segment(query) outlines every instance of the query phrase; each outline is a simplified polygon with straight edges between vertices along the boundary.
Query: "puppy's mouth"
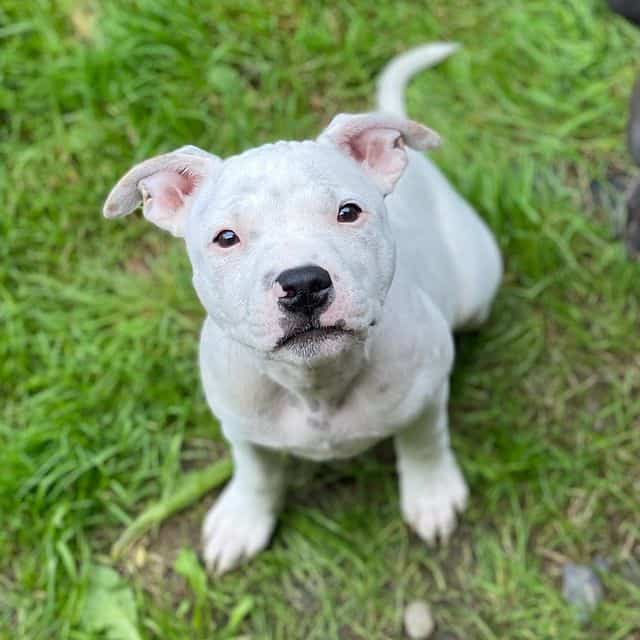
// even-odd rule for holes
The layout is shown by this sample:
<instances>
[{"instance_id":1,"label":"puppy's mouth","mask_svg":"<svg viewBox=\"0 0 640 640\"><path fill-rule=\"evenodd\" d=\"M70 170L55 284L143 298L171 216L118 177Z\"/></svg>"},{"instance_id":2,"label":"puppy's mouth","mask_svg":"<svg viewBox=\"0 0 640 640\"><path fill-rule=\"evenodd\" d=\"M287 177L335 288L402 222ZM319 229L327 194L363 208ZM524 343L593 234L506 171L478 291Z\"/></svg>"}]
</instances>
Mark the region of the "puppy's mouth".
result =
<instances>
[{"instance_id":1,"label":"puppy's mouth","mask_svg":"<svg viewBox=\"0 0 640 640\"><path fill-rule=\"evenodd\" d=\"M314 342L320 342L344 336L354 335L354 331L343 326L334 325L328 326L320 326L312 324L308 324L303 326L293 328L285 333L283 337L279 339L276 345L276 349L288 346L297 346Z\"/></svg>"}]
</instances>

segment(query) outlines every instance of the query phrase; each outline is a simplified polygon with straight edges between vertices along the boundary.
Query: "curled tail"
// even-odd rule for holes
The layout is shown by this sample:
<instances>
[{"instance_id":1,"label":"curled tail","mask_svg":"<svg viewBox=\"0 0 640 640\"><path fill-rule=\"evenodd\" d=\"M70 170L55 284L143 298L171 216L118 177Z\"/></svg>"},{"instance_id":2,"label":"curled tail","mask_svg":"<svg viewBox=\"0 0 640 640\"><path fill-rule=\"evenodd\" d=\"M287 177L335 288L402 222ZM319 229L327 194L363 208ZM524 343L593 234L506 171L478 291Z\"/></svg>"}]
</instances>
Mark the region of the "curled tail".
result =
<instances>
[{"instance_id":1,"label":"curled tail","mask_svg":"<svg viewBox=\"0 0 640 640\"><path fill-rule=\"evenodd\" d=\"M411 77L421 70L435 65L448 57L460 47L457 43L436 42L419 46L392 59L383 70L378 80L377 99L377 106L379 110L399 116L406 117L404 94L407 84Z\"/></svg>"}]
</instances>

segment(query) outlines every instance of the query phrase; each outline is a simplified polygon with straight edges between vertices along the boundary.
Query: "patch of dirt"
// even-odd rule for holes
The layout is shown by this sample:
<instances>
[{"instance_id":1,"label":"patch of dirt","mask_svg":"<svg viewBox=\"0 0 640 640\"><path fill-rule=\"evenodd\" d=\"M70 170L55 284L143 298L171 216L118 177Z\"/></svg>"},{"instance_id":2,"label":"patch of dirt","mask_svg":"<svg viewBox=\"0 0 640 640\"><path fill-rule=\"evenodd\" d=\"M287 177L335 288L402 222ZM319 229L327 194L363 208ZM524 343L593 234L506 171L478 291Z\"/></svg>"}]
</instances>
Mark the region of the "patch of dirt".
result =
<instances>
[{"instance_id":1,"label":"patch of dirt","mask_svg":"<svg viewBox=\"0 0 640 640\"><path fill-rule=\"evenodd\" d=\"M181 468L184 473L208 467L214 461L220 460L229 456L229 446L221 440L213 440L208 437L189 437L189 439L185 442L181 452Z\"/></svg>"},{"instance_id":2,"label":"patch of dirt","mask_svg":"<svg viewBox=\"0 0 640 640\"><path fill-rule=\"evenodd\" d=\"M185 547L200 552L200 530L204 516L217 493L205 497L196 505L190 507L165 521L157 531L152 531L125 552L118 566L122 571L144 587L158 601L170 601L175 607L181 600L191 597L191 593L184 579L174 572L173 568L178 552Z\"/></svg>"}]
</instances>

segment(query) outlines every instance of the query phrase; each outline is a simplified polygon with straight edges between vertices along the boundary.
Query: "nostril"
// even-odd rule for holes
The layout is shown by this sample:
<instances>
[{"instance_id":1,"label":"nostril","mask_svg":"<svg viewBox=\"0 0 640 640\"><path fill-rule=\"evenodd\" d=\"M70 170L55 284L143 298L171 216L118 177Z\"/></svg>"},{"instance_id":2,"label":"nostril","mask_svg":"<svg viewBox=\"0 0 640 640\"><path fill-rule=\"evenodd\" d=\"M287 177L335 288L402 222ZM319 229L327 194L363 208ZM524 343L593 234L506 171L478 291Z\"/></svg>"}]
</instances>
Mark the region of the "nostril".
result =
<instances>
[{"instance_id":1,"label":"nostril","mask_svg":"<svg viewBox=\"0 0 640 640\"><path fill-rule=\"evenodd\" d=\"M284 286L280 283L283 290L284 290L285 296L282 296L288 298L294 297L298 293L297 289L293 286L292 285Z\"/></svg>"},{"instance_id":2,"label":"nostril","mask_svg":"<svg viewBox=\"0 0 640 640\"><path fill-rule=\"evenodd\" d=\"M331 281L327 273L327 278L321 277L316 278L311 281L309 287L310 292L314 293L318 293L326 290L332 286Z\"/></svg>"}]
</instances>

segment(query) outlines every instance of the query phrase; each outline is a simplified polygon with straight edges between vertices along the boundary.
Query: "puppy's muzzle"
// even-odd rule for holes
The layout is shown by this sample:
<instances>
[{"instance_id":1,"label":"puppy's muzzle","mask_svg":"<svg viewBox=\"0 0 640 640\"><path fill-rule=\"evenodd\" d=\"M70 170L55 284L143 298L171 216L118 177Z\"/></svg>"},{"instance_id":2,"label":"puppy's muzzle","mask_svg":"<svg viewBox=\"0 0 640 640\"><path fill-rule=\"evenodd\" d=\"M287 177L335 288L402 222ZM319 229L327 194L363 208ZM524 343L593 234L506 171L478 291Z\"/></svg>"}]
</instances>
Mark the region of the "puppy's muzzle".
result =
<instances>
[{"instance_id":1,"label":"puppy's muzzle","mask_svg":"<svg viewBox=\"0 0 640 640\"><path fill-rule=\"evenodd\" d=\"M278 303L286 311L292 313L302 313L310 316L320 308L326 305L333 286L329 273L324 269L315 265L308 265L283 271L276 280L286 294L278 299Z\"/></svg>"}]
</instances>

